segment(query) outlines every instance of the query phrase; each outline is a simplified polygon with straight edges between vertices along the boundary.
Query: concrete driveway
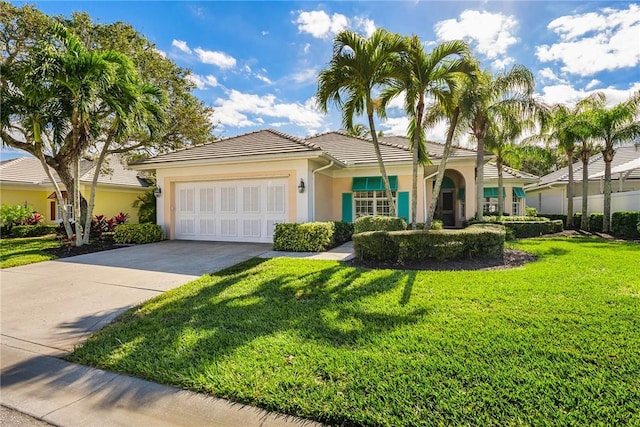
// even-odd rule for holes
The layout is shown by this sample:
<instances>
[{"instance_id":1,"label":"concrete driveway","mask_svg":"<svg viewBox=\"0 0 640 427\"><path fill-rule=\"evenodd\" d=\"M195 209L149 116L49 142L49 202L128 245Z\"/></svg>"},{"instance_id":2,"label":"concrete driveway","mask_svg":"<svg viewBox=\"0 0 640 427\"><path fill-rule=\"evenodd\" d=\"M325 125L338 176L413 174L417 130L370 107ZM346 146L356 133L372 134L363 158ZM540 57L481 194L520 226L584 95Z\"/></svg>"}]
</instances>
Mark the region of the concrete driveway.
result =
<instances>
[{"instance_id":1,"label":"concrete driveway","mask_svg":"<svg viewBox=\"0 0 640 427\"><path fill-rule=\"evenodd\" d=\"M270 244L167 241L157 243L123 248L7 269L0 271L1 288L0 305L2 344L50 356L64 356L93 333L112 321L115 317L139 303L205 274L214 272L259 255L271 249Z\"/></svg>"}]
</instances>

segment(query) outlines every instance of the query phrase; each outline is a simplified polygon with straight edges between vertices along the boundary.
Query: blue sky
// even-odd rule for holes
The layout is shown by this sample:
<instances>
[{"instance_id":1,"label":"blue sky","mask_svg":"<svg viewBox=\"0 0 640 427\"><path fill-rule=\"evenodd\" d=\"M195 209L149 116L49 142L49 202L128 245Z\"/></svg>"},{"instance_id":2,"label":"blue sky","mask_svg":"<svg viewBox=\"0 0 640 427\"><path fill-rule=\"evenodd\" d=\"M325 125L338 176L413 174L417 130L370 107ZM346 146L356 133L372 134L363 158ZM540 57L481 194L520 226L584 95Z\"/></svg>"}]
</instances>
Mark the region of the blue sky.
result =
<instances>
[{"instance_id":1,"label":"blue sky","mask_svg":"<svg viewBox=\"0 0 640 427\"><path fill-rule=\"evenodd\" d=\"M335 109L325 116L316 109L314 101L317 74L330 60L333 36L343 28L367 34L379 27L406 35L417 34L428 49L441 40L462 38L468 41L484 67L498 71L517 63L527 66L535 75L538 95L546 101L570 103L597 90L604 91L611 103L626 99L632 91L640 89L640 4L621 1L483 1L479 2L443 1L292 2L288 1L183 2L177 1L100 2L96 1L67 2L35 1L34 5L46 13L68 15L75 11L85 11L95 20L105 23L119 20L128 22L156 44L158 50L182 66L191 69L198 87L196 95L216 109L213 118L218 136L230 136L262 128L275 128L294 135L303 136L340 128L340 115ZM389 118L377 126L388 134L405 134L407 122L399 99L388 112ZM427 134L432 140L444 140L444 128L435 128Z\"/></svg>"}]
</instances>

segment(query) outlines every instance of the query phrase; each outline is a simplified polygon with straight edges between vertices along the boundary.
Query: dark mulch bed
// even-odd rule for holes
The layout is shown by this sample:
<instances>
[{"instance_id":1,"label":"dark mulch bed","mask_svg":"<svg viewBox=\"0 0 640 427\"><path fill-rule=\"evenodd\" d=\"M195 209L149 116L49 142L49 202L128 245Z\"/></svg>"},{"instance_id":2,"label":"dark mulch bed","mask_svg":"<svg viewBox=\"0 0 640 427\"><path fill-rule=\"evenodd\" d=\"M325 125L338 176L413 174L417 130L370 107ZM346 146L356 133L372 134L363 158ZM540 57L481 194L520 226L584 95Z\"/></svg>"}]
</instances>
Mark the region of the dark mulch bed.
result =
<instances>
[{"instance_id":1,"label":"dark mulch bed","mask_svg":"<svg viewBox=\"0 0 640 427\"><path fill-rule=\"evenodd\" d=\"M128 245L117 244L112 241L96 241L79 247L73 246L62 245L58 247L45 249L43 251L54 255L59 258L63 258L86 254L108 250L110 250L128 246Z\"/></svg>"},{"instance_id":2,"label":"dark mulch bed","mask_svg":"<svg viewBox=\"0 0 640 427\"><path fill-rule=\"evenodd\" d=\"M505 248L503 257L496 259L480 258L449 260L440 261L432 259L421 261L402 263L379 262L365 261L354 259L347 262L349 265L372 269L394 269L417 270L458 271L481 270L492 270L512 268L517 267L536 260L536 256L526 252L514 249Z\"/></svg>"}]
</instances>

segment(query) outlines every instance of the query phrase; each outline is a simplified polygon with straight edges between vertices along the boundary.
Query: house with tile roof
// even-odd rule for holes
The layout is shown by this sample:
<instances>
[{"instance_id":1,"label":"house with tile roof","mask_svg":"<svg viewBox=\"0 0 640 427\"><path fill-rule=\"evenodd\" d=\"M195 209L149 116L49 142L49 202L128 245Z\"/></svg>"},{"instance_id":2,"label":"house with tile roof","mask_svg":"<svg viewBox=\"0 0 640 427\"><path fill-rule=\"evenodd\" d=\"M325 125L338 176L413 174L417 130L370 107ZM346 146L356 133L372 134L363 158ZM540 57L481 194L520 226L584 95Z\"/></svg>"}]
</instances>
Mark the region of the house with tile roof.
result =
<instances>
[{"instance_id":1,"label":"house with tile roof","mask_svg":"<svg viewBox=\"0 0 640 427\"><path fill-rule=\"evenodd\" d=\"M389 210L373 146L370 140L351 136L341 132L329 132L303 139L270 129L265 129L155 156L129 165L136 170L155 172L162 196L157 199L158 221L169 239L271 242L276 223L340 220L351 222L359 216L376 214L389 215ZM457 147L450 154L436 214L447 226L458 227L475 213L475 151ZM380 148L395 199L399 216L410 219L410 194L412 179L412 157L404 137L385 137L380 140ZM417 220L423 222L431 197L438 165L442 157L443 145L429 143L430 165L420 169ZM539 178L508 168L505 172L505 204L508 212L519 213L524 210L524 186ZM497 169L489 163L485 169L485 199L488 207L497 206Z\"/></svg>"},{"instance_id":2,"label":"house with tile roof","mask_svg":"<svg viewBox=\"0 0 640 427\"><path fill-rule=\"evenodd\" d=\"M640 146L633 145L616 148L612 164L612 207L611 212L640 210ZM539 182L526 186L527 206L535 207L540 214L567 214L568 166L541 177ZM602 213L604 209L604 172L605 164L602 153L598 153L590 157L587 168L588 176L588 213ZM574 175L574 212L580 212L582 203L582 190L583 168L582 161L573 163Z\"/></svg>"},{"instance_id":3,"label":"house with tile roof","mask_svg":"<svg viewBox=\"0 0 640 427\"><path fill-rule=\"evenodd\" d=\"M59 203L56 196L54 188L38 159L31 157L21 157L0 162L0 202L4 204L25 204L31 206L49 222L60 222ZM123 212L129 214L129 222L137 223L137 209L132 207L133 202L147 191L149 183L140 172L132 170L125 166L122 160L115 155L106 160L97 182L94 213L111 217ZM83 195L88 196L96 165L93 160L82 159L80 163L80 190ZM60 182L54 170L50 169L53 177ZM63 187L63 196L67 196Z\"/></svg>"}]
</instances>

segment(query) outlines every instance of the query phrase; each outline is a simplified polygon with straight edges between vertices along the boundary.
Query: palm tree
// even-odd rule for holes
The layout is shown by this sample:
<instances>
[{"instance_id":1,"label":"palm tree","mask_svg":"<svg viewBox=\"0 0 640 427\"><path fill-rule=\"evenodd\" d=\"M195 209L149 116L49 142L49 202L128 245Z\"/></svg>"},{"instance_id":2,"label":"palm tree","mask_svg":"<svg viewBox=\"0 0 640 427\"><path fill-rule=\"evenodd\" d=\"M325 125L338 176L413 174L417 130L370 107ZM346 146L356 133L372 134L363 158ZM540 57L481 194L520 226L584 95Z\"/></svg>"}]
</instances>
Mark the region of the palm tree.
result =
<instances>
[{"instance_id":1,"label":"palm tree","mask_svg":"<svg viewBox=\"0 0 640 427\"><path fill-rule=\"evenodd\" d=\"M524 119L533 115L537 110L537 105L532 96L534 89L534 79L532 73L524 66L516 65L510 70L495 76L486 71L477 74L477 78L469 80L461 92L460 99L461 110L468 112L468 118L465 113L464 127L468 129L476 141L477 148L476 167L476 219L483 220L483 210L484 186L483 180L484 172L484 140L489 127L495 120L499 110L511 109L515 115Z\"/></svg>"},{"instance_id":2,"label":"palm tree","mask_svg":"<svg viewBox=\"0 0 640 427\"><path fill-rule=\"evenodd\" d=\"M430 54L425 52L421 40L415 35L406 39L406 50L403 54L399 76L383 91L382 102L383 107L393 98L404 92L404 108L410 118L408 130L409 147L412 153L412 179L411 220L412 228L416 229L417 201L417 173L419 164L426 164L429 160L426 148L425 127L425 97L429 97L439 104L451 104L451 95L462 74L469 73L473 70L469 61L470 53L468 45L462 41L449 41L436 46Z\"/></svg>"},{"instance_id":3,"label":"palm tree","mask_svg":"<svg viewBox=\"0 0 640 427\"><path fill-rule=\"evenodd\" d=\"M604 182L604 207L603 232L610 232L611 208L611 164L613 160L616 146L624 142L629 142L640 136L640 113L639 109L640 105L640 91L637 91L626 100L611 107L606 107L604 100L592 110L593 120L592 136L601 142L601 150L605 161Z\"/></svg>"},{"instance_id":4,"label":"palm tree","mask_svg":"<svg viewBox=\"0 0 640 427\"><path fill-rule=\"evenodd\" d=\"M519 115L514 115L512 110L507 109L499 114L494 122L492 122L487 130L485 137L485 147L496 156L496 165L498 172L498 216L503 216L504 212L504 187L503 178L504 164L517 154L515 141L524 131L533 128L533 122L520 119Z\"/></svg>"},{"instance_id":5,"label":"palm tree","mask_svg":"<svg viewBox=\"0 0 640 427\"><path fill-rule=\"evenodd\" d=\"M334 41L332 58L327 69L321 71L318 78L317 99L319 108L326 113L330 102L342 109L342 119L344 128L348 130L354 128L353 121L354 116L366 114L368 119L369 131L383 181L391 217L396 215L396 208L386 171L381 154L374 119L374 113L384 119L386 111L381 107L379 100L374 98L374 91L391 83L393 78L397 73L400 54L405 48L403 38L396 34L390 33L382 29L378 29L368 38L351 31L344 31L338 34Z\"/></svg>"}]
</instances>

